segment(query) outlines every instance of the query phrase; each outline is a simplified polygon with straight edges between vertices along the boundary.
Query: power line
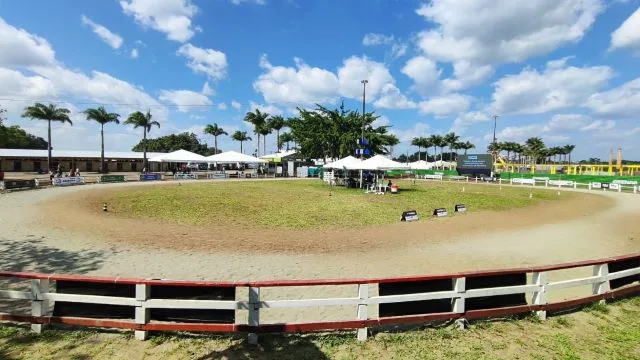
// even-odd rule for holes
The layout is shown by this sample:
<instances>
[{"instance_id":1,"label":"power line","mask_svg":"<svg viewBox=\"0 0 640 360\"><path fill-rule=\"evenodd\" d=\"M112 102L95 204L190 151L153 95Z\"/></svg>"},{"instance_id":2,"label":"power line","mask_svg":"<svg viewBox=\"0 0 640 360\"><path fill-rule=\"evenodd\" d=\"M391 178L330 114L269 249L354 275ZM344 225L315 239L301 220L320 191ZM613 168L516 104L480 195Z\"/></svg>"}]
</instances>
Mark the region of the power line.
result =
<instances>
[{"instance_id":1,"label":"power line","mask_svg":"<svg viewBox=\"0 0 640 360\"><path fill-rule=\"evenodd\" d=\"M0 101L28 102L36 102L65 104L80 105L91 105L114 106L125 106L148 107L210 107L214 104L153 104L129 103L114 103L92 102L85 102L53 100L37 99L28 99L6 98L0 98Z\"/></svg>"}]
</instances>

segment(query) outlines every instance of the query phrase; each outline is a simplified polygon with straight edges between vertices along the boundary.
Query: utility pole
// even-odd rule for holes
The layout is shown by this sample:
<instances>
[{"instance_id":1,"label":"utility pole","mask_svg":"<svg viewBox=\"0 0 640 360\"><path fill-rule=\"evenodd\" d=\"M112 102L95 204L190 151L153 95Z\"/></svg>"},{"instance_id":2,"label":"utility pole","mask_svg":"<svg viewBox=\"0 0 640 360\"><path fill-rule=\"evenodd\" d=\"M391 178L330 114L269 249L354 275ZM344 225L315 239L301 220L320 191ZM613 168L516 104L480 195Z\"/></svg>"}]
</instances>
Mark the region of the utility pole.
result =
<instances>
[{"instance_id":1,"label":"utility pole","mask_svg":"<svg viewBox=\"0 0 640 360\"><path fill-rule=\"evenodd\" d=\"M496 134L497 118L500 116L496 115L495 115L493 116L494 120L493 137L493 143L495 147L496 139Z\"/></svg>"},{"instance_id":2,"label":"utility pole","mask_svg":"<svg viewBox=\"0 0 640 360\"><path fill-rule=\"evenodd\" d=\"M366 85L369 81L365 79L360 82L363 84L363 100L362 104L363 110L363 122L362 129L361 142L364 143L364 132L366 120L365 113L366 92ZM364 149L365 148L361 149L361 159L364 158Z\"/></svg>"}]
</instances>

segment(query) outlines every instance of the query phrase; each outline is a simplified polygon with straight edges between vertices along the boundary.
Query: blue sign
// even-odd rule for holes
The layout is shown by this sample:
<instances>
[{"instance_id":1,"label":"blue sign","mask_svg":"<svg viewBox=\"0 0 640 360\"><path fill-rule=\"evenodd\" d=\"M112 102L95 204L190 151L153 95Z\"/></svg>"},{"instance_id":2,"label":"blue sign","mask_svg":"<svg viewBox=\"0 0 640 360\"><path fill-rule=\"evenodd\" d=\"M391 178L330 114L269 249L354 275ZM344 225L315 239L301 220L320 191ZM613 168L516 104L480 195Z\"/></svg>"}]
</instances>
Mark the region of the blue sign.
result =
<instances>
[{"instance_id":1,"label":"blue sign","mask_svg":"<svg viewBox=\"0 0 640 360\"><path fill-rule=\"evenodd\" d=\"M155 173L150 173L146 174L140 174L140 181L157 181L162 179L162 178L161 174Z\"/></svg>"},{"instance_id":2,"label":"blue sign","mask_svg":"<svg viewBox=\"0 0 640 360\"><path fill-rule=\"evenodd\" d=\"M363 138L362 139L358 139L357 142L358 145L368 145L368 140Z\"/></svg>"}]
</instances>

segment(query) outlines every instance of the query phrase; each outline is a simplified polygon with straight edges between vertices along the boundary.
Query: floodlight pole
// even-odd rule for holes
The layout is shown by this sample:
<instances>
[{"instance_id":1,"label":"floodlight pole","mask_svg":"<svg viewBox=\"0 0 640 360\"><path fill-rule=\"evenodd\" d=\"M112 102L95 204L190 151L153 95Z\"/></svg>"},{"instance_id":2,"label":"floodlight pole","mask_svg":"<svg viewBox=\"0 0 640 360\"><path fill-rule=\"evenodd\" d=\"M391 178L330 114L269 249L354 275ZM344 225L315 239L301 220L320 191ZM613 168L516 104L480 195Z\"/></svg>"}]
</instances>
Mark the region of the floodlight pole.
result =
<instances>
[{"instance_id":1,"label":"floodlight pole","mask_svg":"<svg viewBox=\"0 0 640 360\"><path fill-rule=\"evenodd\" d=\"M495 147L496 139L496 134L497 118L499 117L498 115L494 115L493 118L494 118L494 122L493 137L493 143Z\"/></svg>"},{"instance_id":2,"label":"floodlight pole","mask_svg":"<svg viewBox=\"0 0 640 360\"><path fill-rule=\"evenodd\" d=\"M365 113L366 92L366 85L369 81L365 79L360 82L363 84L363 100L362 104L363 110L363 119L362 132L361 141L364 141L364 132L366 120ZM364 152L362 148L361 155L361 159L364 158Z\"/></svg>"}]
</instances>

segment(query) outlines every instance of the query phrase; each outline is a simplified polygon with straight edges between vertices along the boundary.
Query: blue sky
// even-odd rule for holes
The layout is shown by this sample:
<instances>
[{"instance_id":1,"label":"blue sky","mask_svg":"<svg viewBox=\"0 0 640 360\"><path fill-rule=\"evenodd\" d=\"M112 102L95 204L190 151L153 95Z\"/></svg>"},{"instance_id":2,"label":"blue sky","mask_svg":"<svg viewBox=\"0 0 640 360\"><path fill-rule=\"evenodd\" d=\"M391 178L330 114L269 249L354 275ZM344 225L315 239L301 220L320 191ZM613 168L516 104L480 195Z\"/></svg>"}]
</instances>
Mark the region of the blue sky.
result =
<instances>
[{"instance_id":1,"label":"blue sky","mask_svg":"<svg viewBox=\"0 0 640 360\"><path fill-rule=\"evenodd\" d=\"M216 122L229 132L252 129L241 120L246 112L257 107L272 114L294 115L296 106L312 107L316 102L335 107L343 99L348 107L360 109L363 78L367 78L367 109L382 115L378 123L392 125L392 130L403 142L394 152L404 154L412 137L454 131L485 150L493 129L492 115L498 114L498 141L520 141L532 136L541 136L548 145L577 144L574 158L607 157L609 147L622 147L625 158L639 159L640 114L640 0L541 0L525 3L509 0L352 0L348 1L258 0L192 0L16 1L0 0L0 104L9 110L9 124L18 124L41 136L46 136L46 125L18 117L23 107L36 101L57 101L74 111L74 126L55 126L52 146L59 149L90 149L99 146L98 126L83 119L81 110L101 104L125 117L132 111L150 109L163 126L150 136L190 130L212 145L213 140L201 132L205 124ZM140 138L139 132L122 126L108 126L105 145L112 150L129 150ZM239 145L224 137L218 143L224 150L239 150ZM274 150L274 136L268 137L268 150Z\"/></svg>"}]
</instances>

